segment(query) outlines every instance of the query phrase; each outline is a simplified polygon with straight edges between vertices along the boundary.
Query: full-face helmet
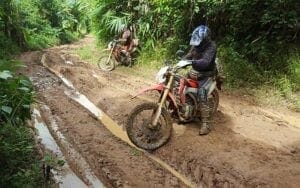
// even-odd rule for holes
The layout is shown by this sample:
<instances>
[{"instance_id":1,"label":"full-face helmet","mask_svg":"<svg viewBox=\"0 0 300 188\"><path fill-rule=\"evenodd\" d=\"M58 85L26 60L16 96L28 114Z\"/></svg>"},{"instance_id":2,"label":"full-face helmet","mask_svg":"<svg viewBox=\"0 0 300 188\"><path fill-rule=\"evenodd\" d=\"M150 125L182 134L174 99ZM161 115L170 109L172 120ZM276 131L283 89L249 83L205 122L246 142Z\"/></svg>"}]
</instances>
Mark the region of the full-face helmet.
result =
<instances>
[{"instance_id":1,"label":"full-face helmet","mask_svg":"<svg viewBox=\"0 0 300 188\"><path fill-rule=\"evenodd\" d=\"M190 45L195 46L199 46L203 41L211 39L210 38L210 34L211 36L210 32L211 33L209 28L208 27L204 25L201 25L199 26L195 29L194 30L191 37L190 44Z\"/></svg>"}]
</instances>

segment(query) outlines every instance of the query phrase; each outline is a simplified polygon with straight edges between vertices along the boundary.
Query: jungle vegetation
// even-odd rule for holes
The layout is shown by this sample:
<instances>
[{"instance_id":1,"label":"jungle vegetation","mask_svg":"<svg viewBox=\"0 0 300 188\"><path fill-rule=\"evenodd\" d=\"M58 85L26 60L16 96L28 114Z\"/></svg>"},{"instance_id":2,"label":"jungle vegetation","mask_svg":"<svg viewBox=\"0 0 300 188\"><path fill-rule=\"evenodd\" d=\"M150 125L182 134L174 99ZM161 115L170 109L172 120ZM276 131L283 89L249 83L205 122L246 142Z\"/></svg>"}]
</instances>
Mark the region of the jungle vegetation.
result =
<instances>
[{"instance_id":1,"label":"jungle vegetation","mask_svg":"<svg viewBox=\"0 0 300 188\"><path fill-rule=\"evenodd\" d=\"M23 51L34 50L45 48L64 43L69 43L78 39L88 32L88 27L89 19L86 14L87 4L81 1L47 0L1 0L0 3L0 187L42 187L44 181L42 167L42 160L36 150L32 132L26 125L26 120L30 118L31 106L35 100L35 96L31 82L27 77L16 74L17 70L24 65L20 62L13 60L15 55Z\"/></svg>"},{"instance_id":2,"label":"jungle vegetation","mask_svg":"<svg viewBox=\"0 0 300 188\"><path fill-rule=\"evenodd\" d=\"M211 28L213 34L212 38L216 41L219 48L218 56L225 66L228 86L234 87L255 86L267 83L278 86L282 91L283 96L293 91L299 90L300 82L300 62L299 58L300 2L296 0L283 0L285 1L271 0L264 1L256 0L173 0L152 0L154 1L140 0L121 1L113 0L95 0L96 8L93 14L93 27L100 39L109 39L115 34L120 31L120 26L124 24L128 25L135 24L137 28L137 34L142 42L142 49L145 53L158 46L162 48L166 51L166 56L171 55L180 48L187 49L190 35L194 28L201 24L205 24Z\"/></svg>"},{"instance_id":3,"label":"jungle vegetation","mask_svg":"<svg viewBox=\"0 0 300 188\"><path fill-rule=\"evenodd\" d=\"M156 58L157 63L162 63L161 53L166 58L170 57L179 49L187 50L190 36L194 28L201 24L205 24L212 29L212 37L218 44L218 57L224 65L227 88L254 88L265 86L277 88L282 96L288 97L300 91L300 53L299 49L300 13L300 0L152 0L56 0L0 0L0 7L0 161L0 186L9 187L18 187L23 184L32 187L40 185L39 162L35 154L32 136L24 126L26 119L30 118L30 106L34 101L34 95L33 88L28 78L15 74L16 69L23 64L13 60L15 55L24 51L40 49L66 43L70 43L82 37L87 33L92 32L100 41L109 41L120 32L122 24L130 25L134 24L136 28L136 36L141 40L141 57L149 57L140 59L138 63L147 64L149 59Z\"/></svg>"}]
</instances>

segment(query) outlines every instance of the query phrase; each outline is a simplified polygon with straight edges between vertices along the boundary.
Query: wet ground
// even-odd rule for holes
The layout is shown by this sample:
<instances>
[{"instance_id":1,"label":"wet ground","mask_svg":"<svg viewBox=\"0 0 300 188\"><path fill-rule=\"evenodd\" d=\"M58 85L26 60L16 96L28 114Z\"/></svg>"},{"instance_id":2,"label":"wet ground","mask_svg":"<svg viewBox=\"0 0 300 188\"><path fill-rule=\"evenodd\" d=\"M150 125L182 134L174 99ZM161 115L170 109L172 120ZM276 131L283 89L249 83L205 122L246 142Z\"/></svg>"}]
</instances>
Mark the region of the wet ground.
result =
<instances>
[{"instance_id":1,"label":"wet ground","mask_svg":"<svg viewBox=\"0 0 300 188\"><path fill-rule=\"evenodd\" d=\"M129 144L124 129L130 110L146 100L152 100L153 96L146 96L142 98L131 99L132 94L155 81L150 78L144 78L131 74L132 69L128 68L128 73L117 70L109 73L103 72L94 65L88 64L79 59L78 56L70 55L73 50L94 41L89 37L77 43L58 47L42 51L24 53L20 58L28 66L22 71L29 76L35 85L42 120L46 123L59 146L72 171L88 186L97 187L87 175L84 166L88 166L92 174L96 176L106 187L255 187L300 187L300 113L291 112L286 109L272 109L257 106L240 96L232 96L227 93L221 93L219 109L214 120L214 127L210 134L202 137L198 136L198 124L194 123L183 125L176 125L172 138L166 145L150 154L139 150ZM74 151L87 163L83 165L74 155ZM54 120L57 124L56 129L50 127ZM59 138L63 135L65 142Z\"/></svg>"}]
</instances>

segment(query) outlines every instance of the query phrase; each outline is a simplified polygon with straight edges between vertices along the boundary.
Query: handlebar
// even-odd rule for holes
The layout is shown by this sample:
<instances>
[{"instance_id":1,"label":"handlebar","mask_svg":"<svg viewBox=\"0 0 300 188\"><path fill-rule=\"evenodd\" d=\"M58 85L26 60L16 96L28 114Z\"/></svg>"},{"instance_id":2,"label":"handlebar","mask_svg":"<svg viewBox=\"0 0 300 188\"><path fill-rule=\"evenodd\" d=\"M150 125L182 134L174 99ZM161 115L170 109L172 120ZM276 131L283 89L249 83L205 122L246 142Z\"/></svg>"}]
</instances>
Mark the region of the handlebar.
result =
<instances>
[{"instance_id":1,"label":"handlebar","mask_svg":"<svg viewBox=\"0 0 300 188\"><path fill-rule=\"evenodd\" d=\"M185 68L188 66L191 66L192 64L192 60L182 60L178 62L173 68L174 70L172 71L176 72L180 69Z\"/></svg>"},{"instance_id":2,"label":"handlebar","mask_svg":"<svg viewBox=\"0 0 300 188\"><path fill-rule=\"evenodd\" d=\"M113 42L119 43L120 42L126 42L126 39L113 39Z\"/></svg>"}]
</instances>

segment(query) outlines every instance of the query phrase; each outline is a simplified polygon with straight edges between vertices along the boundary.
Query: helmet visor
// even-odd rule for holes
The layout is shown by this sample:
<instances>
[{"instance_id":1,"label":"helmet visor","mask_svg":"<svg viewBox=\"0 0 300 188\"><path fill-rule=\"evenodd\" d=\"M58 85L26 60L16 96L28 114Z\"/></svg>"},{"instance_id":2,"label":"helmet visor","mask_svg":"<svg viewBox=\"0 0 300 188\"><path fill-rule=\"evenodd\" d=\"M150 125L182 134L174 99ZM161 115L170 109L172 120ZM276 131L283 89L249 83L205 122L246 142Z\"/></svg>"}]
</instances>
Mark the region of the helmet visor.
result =
<instances>
[{"instance_id":1,"label":"helmet visor","mask_svg":"<svg viewBox=\"0 0 300 188\"><path fill-rule=\"evenodd\" d=\"M193 32L190 42L191 47L192 46L196 46L200 45L201 41L202 43L203 38L201 36L200 38L198 34L194 34Z\"/></svg>"},{"instance_id":2,"label":"helmet visor","mask_svg":"<svg viewBox=\"0 0 300 188\"><path fill-rule=\"evenodd\" d=\"M199 44L203 41L207 34L207 28L204 26L202 25L198 27L193 31L190 42L190 45L195 46L201 45Z\"/></svg>"}]
</instances>

